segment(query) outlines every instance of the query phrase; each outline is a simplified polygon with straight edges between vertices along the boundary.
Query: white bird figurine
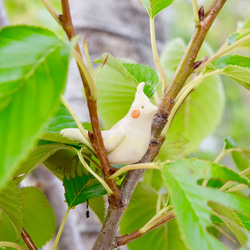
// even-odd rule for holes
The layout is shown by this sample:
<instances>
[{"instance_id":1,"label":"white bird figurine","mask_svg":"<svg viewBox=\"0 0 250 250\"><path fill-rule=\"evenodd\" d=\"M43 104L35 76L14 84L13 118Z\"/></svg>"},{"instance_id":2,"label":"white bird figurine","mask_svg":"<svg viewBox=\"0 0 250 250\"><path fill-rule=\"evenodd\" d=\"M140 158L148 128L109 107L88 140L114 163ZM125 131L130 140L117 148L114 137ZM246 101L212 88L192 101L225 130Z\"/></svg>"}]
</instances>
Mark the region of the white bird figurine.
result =
<instances>
[{"instance_id":1,"label":"white bird figurine","mask_svg":"<svg viewBox=\"0 0 250 250\"><path fill-rule=\"evenodd\" d=\"M142 158L146 152L148 148L150 142L151 132L151 126L153 118L157 111L157 107L152 104L149 99L144 93L143 90L145 83L143 82L137 86L137 90L134 101L131 106L126 116L116 123L111 129L102 131L102 135L104 143L104 146L108 155L108 158L111 164L130 164L138 162ZM85 141L79 129L72 128L60 130L60 134L68 138L85 144Z\"/></svg>"}]
</instances>

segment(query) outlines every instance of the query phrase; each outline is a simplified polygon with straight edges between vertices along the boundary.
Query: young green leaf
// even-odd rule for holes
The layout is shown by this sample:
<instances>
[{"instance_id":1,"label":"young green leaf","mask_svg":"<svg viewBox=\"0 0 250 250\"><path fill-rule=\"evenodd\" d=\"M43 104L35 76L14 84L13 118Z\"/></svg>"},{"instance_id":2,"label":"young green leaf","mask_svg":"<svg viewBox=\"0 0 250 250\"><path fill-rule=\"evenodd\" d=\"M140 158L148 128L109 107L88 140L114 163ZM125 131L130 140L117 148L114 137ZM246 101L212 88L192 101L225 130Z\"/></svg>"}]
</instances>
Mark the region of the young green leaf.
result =
<instances>
[{"instance_id":1,"label":"young green leaf","mask_svg":"<svg viewBox=\"0 0 250 250\"><path fill-rule=\"evenodd\" d=\"M250 90L250 58L248 57L237 55L228 55L217 59L207 66L205 73L207 72L216 71L217 74L223 74L231 78L244 87L249 90Z\"/></svg>"},{"instance_id":2,"label":"young green leaf","mask_svg":"<svg viewBox=\"0 0 250 250\"><path fill-rule=\"evenodd\" d=\"M145 225L156 213L156 205L158 196L157 192L153 188L148 185L143 183L139 183L136 188L128 207L121 221L120 226L120 231L121 235L133 232L135 230ZM167 244L168 238L166 238L166 229L165 225L164 225L144 235L132 242L128 244L129 249L134 250L141 249L145 250L158 249L168 249Z\"/></svg>"},{"instance_id":3,"label":"young green leaf","mask_svg":"<svg viewBox=\"0 0 250 250\"><path fill-rule=\"evenodd\" d=\"M0 149L1 153L0 164L0 186L8 178L15 167L24 158L34 145L35 140L42 131L59 104L59 98L65 86L70 50L69 46L50 31L42 28L27 26L13 26L3 28L0 32L0 104Z\"/></svg>"},{"instance_id":4,"label":"young green leaf","mask_svg":"<svg viewBox=\"0 0 250 250\"><path fill-rule=\"evenodd\" d=\"M173 76L182 57L185 51L186 47L186 45L183 39L179 38L174 38L176 39L171 40L164 49L161 55L160 60L163 68L165 72L166 77L169 83Z\"/></svg>"},{"instance_id":5,"label":"young green leaf","mask_svg":"<svg viewBox=\"0 0 250 250\"><path fill-rule=\"evenodd\" d=\"M170 5L171 5L174 0L141 0L142 3L146 9L148 13L151 18L155 18L156 15L161 11Z\"/></svg>"},{"instance_id":6,"label":"young green leaf","mask_svg":"<svg viewBox=\"0 0 250 250\"><path fill-rule=\"evenodd\" d=\"M164 164L162 169L164 183L169 192L172 203L176 213L178 224L188 249L227 249L222 244L211 235L208 232L206 228L212 225L210 217L213 213L207 202L215 202L229 208L240 212L247 216L250 216L250 201L244 197L238 196L234 194L221 192L218 189L199 186L196 182L200 179L211 179L209 178L221 179L227 181L231 180L240 183L245 184L250 188L250 183L246 178L242 177L234 171L216 164L205 161L193 159L186 159Z\"/></svg>"},{"instance_id":7,"label":"young green leaf","mask_svg":"<svg viewBox=\"0 0 250 250\"><path fill-rule=\"evenodd\" d=\"M99 219L101 223L103 223L105 219L105 204L104 197L102 196L98 196L100 197L94 198L89 200L89 206L94 213L96 214Z\"/></svg>"},{"instance_id":8,"label":"young green leaf","mask_svg":"<svg viewBox=\"0 0 250 250\"><path fill-rule=\"evenodd\" d=\"M105 64L98 72L96 76L96 82L98 90L98 97L97 104L99 113L101 117L101 120L105 129L109 128L126 115L132 102L133 102L136 89L138 83L136 80L119 61L115 59L110 55L108 55L108 58ZM107 54L104 54L101 58L95 61L97 63L103 63L107 57Z\"/></svg>"},{"instance_id":9,"label":"young green leaf","mask_svg":"<svg viewBox=\"0 0 250 250\"><path fill-rule=\"evenodd\" d=\"M64 178L63 183L65 190L65 198L68 205L68 207L73 208L73 207L86 201L106 194L106 191L100 182L99 182L95 179L89 177L89 176L85 174L81 176L77 175L73 178L72 176L70 179Z\"/></svg>"},{"instance_id":10,"label":"young green leaf","mask_svg":"<svg viewBox=\"0 0 250 250\"><path fill-rule=\"evenodd\" d=\"M45 243L51 239L56 229L56 219L53 210L45 196L42 192L36 188L32 187L26 187L21 189L21 193L23 198L24 204L24 208L22 212L23 216L23 227L31 237L34 243L38 248L42 247Z\"/></svg>"},{"instance_id":11,"label":"young green leaf","mask_svg":"<svg viewBox=\"0 0 250 250\"><path fill-rule=\"evenodd\" d=\"M53 154L42 163L56 176L61 180L63 181L65 174L71 173L71 170L77 172L74 170L78 169L82 170L82 166L78 158L77 153L77 149L76 151L74 147L67 146L63 144L57 144L58 146L62 145L62 148L60 148Z\"/></svg>"},{"instance_id":12,"label":"young green leaf","mask_svg":"<svg viewBox=\"0 0 250 250\"><path fill-rule=\"evenodd\" d=\"M77 128L77 126L73 118L69 112L63 104L61 104L58 108L56 113L51 120L48 127L46 131L51 132L60 132L62 129L67 128Z\"/></svg>"},{"instance_id":13,"label":"young green leaf","mask_svg":"<svg viewBox=\"0 0 250 250\"><path fill-rule=\"evenodd\" d=\"M1 214L0 221L0 240L4 240L2 241L9 240L7 239L1 238L5 236L8 237L8 233L6 233L11 231L14 232L15 239L13 240L18 240L20 236L21 232L22 221L23 217L22 213L23 203L20 191L14 181L8 181L5 185L5 186L0 189L0 216ZM2 220L2 216L5 216L5 219ZM6 232L2 232L2 231L2 230Z\"/></svg>"},{"instance_id":14,"label":"young green leaf","mask_svg":"<svg viewBox=\"0 0 250 250\"><path fill-rule=\"evenodd\" d=\"M250 220L250 218L248 217L243 216L239 213L236 212L231 209L214 202L209 202L209 207L212 208L213 212L216 212L221 220L223 221L235 236L238 240L240 243L240 244L244 246L247 242L247 237L246 233L248 233L243 229L247 229L246 228L243 223L243 219L240 218L244 218L244 220Z\"/></svg>"},{"instance_id":15,"label":"young green leaf","mask_svg":"<svg viewBox=\"0 0 250 250\"><path fill-rule=\"evenodd\" d=\"M18 166L18 168L14 171L12 175L15 179L16 182L19 183L33 170L40 164L47 160L47 159L58 151L64 149L72 149L72 148L63 144L57 143L51 143L53 144L49 144L39 145L32 149L32 150L28 155L27 160L22 161Z\"/></svg>"},{"instance_id":16,"label":"young green leaf","mask_svg":"<svg viewBox=\"0 0 250 250\"><path fill-rule=\"evenodd\" d=\"M250 166L250 150L242 148L239 148L237 145L230 136L227 136L224 141L225 141L225 147L224 145L225 150L229 149L234 148L238 149L238 151L233 151L231 152L232 158L235 164L240 171L242 171L246 169Z\"/></svg>"},{"instance_id":17,"label":"young green leaf","mask_svg":"<svg viewBox=\"0 0 250 250\"><path fill-rule=\"evenodd\" d=\"M206 78L187 98L178 111L174 119L168 134L177 133L181 134L190 142L186 146L185 154L195 151L203 139L215 129L221 118L224 106L224 93L220 79L214 76ZM176 39L169 44L168 44L163 53L161 59L164 70L166 74L173 74L176 69L185 49L185 43L180 39ZM205 56L212 54L211 48L206 44L204 44L198 56L197 60L201 60Z\"/></svg>"},{"instance_id":18,"label":"young green leaf","mask_svg":"<svg viewBox=\"0 0 250 250\"><path fill-rule=\"evenodd\" d=\"M175 133L168 134L161 148L157 157L162 161L171 160L175 160L180 158L183 157L184 154L189 144L189 143L188 139L182 134L173 132Z\"/></svg>"},{"instance_id":19,"label":"young green leaf","mask_svg":"<svg viewBox=\"0 0 250 250\"><path fill-rule=\"evenodd\" d=\"M124 63L123 65L128 71L137 81L139 83L141 82L145 82L144 93L150 98L152 97L156 89L158 82L159 82L159 78L157 74L152 68L147 65L138 64L134 64Z\"/></svg>"}]
</instances>

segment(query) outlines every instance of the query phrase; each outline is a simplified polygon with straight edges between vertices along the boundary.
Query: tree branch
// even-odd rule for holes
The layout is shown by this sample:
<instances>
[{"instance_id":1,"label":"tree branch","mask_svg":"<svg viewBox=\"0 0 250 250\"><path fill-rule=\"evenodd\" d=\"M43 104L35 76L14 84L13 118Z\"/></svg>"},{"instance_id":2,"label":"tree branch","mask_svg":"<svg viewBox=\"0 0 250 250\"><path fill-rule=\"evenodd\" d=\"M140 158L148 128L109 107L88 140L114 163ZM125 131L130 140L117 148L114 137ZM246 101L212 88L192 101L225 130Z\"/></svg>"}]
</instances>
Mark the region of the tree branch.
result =
<instances>
[{"instance_id":1,"label":"tree branch","mask_svg":"<svg viewBox=\"0 0 250 250\"><path fill-rule=\"evenodd\" d=\"M204 18L197 24L196 24L194 32L174 76L167 89L163 94L160 102L158 106L158 111L154 118L152 126L152 136L150 146L147 152L140 161L140 163L152 162L158 153L161 146L164 141L164 138L160 136L162 130L166 124L169 115L174 105L174 100L186 81L193 71L193 66L198 53L210 27L226 1L227 0L214 0L209 8L209 12L205 14ZM146 170L134 170L127 173L121 185L120 190L123 198L120 201L120 206L114 208L109 206L107 215L101 231L92 250L105 250L114 248L113 242L115 234L123 214L127 207L136 186L145 171Z\"/></svg>"},{"instance_id":2,"label":"tree branch","mask_svg":"<svg viewBox=\"0 0 250 250\"><path fill-rule=\"evenodd\" d=\"M159 227L169 221L175 218L175 215L173 214L169 214L169 215L164 217L164 215L160 217L162 217L164 218L159 221L151 228L146 232L144 233L140 233L140 229L138 229L135 231L129 234L123 235L124 236L119 236L115 237L114 244L115 244L114 247L116 247L120 246L125 245L135 240L145 234Z\"/></svg>"},{"instance_id":3,"label":"tree branch","mask_svg":"<svg viewBox=\"0 0 250 250\"><path fill-rule=\"evenodd\" d=\"M114 180L110 180L108 177L110 176L110 171L111 167L105 150L100 127L98 115L97 110L97 102L91 98L91 92L88 83L87 78L79 65L77 63L81 78L84 88L88 107L90 119L93 131L93 138L92 142L93 146L101 165L102 169L102 173L106 182L114 193L109 198L113 201L109 204L112 206L118 206L120 198L120 193ZM60 17L61 24L69 39L75 36L75 31L72 22L69 5L68 0L61 0L62 10L63 13ZM79 44L77 44L76 49L82 60L82 55L80 49Z\"/></svg>"}]
</instances>

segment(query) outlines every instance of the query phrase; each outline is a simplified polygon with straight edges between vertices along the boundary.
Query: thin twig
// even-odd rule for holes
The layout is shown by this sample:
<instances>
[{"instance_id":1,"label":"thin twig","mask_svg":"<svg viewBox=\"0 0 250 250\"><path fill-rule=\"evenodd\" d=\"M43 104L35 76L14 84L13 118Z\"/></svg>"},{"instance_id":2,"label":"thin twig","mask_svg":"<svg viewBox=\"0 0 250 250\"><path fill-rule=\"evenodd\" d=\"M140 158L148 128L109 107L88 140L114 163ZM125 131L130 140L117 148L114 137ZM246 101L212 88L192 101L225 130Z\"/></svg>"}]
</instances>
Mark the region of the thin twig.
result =
<instances>
[{"instance_id":1,"label":"thin twig","mask_svg":"<svg viewBox=\"0 0 250 250\"><path fill-rule=\"evenodd\" d=\"M120 169L109 177L110 179L114 179L119 176L123 173L136 169L154 169L161 170L161 167L159 163L157 162L153 162L155 163L148 163L134 164L125 166Z\"/></svg>"},{"instance_id":2,"label":"thin twig","mask_svg":"<svg viewBox=\"0 0 250 250\"><path fill-rule=\"evenodd\" d=\"M150 28L151 44L154 60L158 71L161 79L162 85L162 91L163 93L166 89L167 85L166 77L160 61L156 44L155 29L154 23L154 19L150 17Z\"/></svg>"},{"instance_id":3,"label":"thin twig","mask_svg":"<svg viewBox=\"0 0 250 250\"><path fill-rule=\"evenodd\" d=\"M97 110L97 102L91 98L91 91L89 87L88 81L84 73L78 63L78 67L84 88L88 107L91 123L93 131L93 142L92 140L93 147L96 153L101 165L103 177L108 185L113 190L113 194L109 197L112 201L112 206L116 206L119 202L120 197L120 193L114 180L110 180L108 177L110 176L110 171L111 167L104 147L99 121ZM69 40L76 35L74 29L72 22L70 11L68 0L61 0L63 14L59 17L63 28L68 36ZM79 44L76 45L76 50L82 59L82 55L80 49Z\"/></svg>"},{"instance_id":4,"label":"thin twig","mask_svg":"<svg viewBox=\"0 0 250 250\"><path fill-rule=\"evenodd\" d=\"M169 221L175 218L175 215L172 213L167 216L162 215L163 219L159 220L156 224L147 231L144 233L140 233L140 230L138 229L135 231L129 234L123 235L124 236L119 236L115 237L115 247L116 247L127 244L131 242L145 234L159 227Z\"/></svg>"},{"instance_id":5,"label":"thin twig","mask_svg":"<svg viewBox=\"0 0 250 250\"><path fill-rule=\"evenodd\" d=\"M37 250L37 248L32 240L30 236L22 226L21 231L21 237L23 241L28 248L30 250Z\"/></svg>"}]
</instances>

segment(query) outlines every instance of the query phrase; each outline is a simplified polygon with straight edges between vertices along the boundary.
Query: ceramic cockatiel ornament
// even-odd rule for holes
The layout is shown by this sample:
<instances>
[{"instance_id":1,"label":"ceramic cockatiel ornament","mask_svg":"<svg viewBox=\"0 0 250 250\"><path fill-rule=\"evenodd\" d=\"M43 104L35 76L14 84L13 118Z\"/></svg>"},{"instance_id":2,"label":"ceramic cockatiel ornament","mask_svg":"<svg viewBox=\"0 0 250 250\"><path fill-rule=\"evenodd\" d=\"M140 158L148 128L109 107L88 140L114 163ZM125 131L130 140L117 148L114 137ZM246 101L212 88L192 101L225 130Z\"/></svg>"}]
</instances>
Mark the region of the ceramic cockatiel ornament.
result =
<instances>
[{"instance_id":1,"label":"ceramic cockatiel ornament","mask_svg":"<svg viewBox=\"0 0 250 250\"><path fill-rule=\"evenodd\" d=\"M153 118L157 111L157 107L152 104L149 99L144 93L143 90L145 83L143 82L137 86L137 90L134 101L131 106L126 116L116 123L111 129L102 131L102 135L104 143L105 148L108 155L108 158L111 164L130 164L135 163L143 157L147 150L150 142L151 132L151 126ZM62 129L60 133L64 136L70 139L84 143L83 137L81 133L78 129L74 128L70 128L66 129Z\"/></svg>"}]
</instances>

